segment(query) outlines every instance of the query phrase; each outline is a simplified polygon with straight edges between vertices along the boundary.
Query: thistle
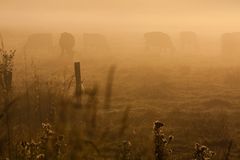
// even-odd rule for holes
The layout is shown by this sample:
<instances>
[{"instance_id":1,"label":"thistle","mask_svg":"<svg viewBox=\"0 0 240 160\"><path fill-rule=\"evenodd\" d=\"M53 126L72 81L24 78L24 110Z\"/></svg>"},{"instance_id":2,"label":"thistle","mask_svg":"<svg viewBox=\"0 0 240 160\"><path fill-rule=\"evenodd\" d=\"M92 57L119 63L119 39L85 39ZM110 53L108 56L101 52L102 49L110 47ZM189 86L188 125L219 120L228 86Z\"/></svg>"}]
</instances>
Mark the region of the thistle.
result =
<instances>
[{"instance_id":1,"label":"thistle","mask_svg":"<svg viewBox=\"0 0 240 160\"><path fill-rule=\"evenodd\" d=\"M161 128L165 125L159 121L155 121L154 124L153 128L154 136L155 152L155 160L164 160L168 159L169 155L172 151L171 149L168 149L168 144L172 141L174 137L173 136L169 136L167 139L166 137L162 131L161 132Z\"/></svg>"},{"instance_id":2,"label":"thistle","mask_svg":"<svg viewBox=\"0 0 240 160\"><path fill-rule=\"evenodd\" d=\"M56 133L52 128L52 126L48 123L42 123L42 126L43 132L39 140L37 141L32 140L29 142L20 142L17 146L17 156L19 159L34 160L52 159L57 160L63 159L64 155L64 149L66 145L65 146L64 140L64 136L56 134Z\"/></svg>"},{"instance_id":3,"label":"thistle","mask_svg":"<svg viewBox=\"0 0 240 160\"><path fill-rule=\"evenodd\" d=\"M215 156L215 152L211 151L207 146L201 145L197 143L195 145L195 151L193 155L194 160L210 160Z\"/></svg>"}]
</instances>

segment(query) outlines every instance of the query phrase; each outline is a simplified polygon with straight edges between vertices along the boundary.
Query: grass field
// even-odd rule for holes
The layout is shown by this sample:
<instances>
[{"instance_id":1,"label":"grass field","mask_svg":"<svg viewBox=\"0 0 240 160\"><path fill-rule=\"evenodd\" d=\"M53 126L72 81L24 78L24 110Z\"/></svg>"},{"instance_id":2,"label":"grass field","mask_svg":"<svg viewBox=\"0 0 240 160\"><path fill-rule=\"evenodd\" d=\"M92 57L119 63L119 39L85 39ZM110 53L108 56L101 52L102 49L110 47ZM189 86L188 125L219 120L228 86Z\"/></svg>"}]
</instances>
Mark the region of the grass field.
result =
<instances>
[{"instance_id":1,"label":"grass field","mask_svg":"<svg viewBox=\"0 0 240 160\"><path fill-rule=\"evenodd\" d=\"M187 160L193 159L194 147L196 142L207 146L217 154L212 159L221 160L238 160L240 156L239 140L240 108L240 67L236 65L225 62L218 56L190 55L183 56L178 54L169 56L160 56L145 52L141 49L137 50L125 49L112 51L111 56L105 55L93 58L81 52L74 57L74 61L81 61L81 74L85 90L81 97L81 102L75 92L75 78L72 60L67 61L56 56L41 60L32 58L24 54L21 49L16 51L14 59L12 88L8 91L2 86L0 100L1 104L0 135L0 158L8 157L12 159L141 159L156 159L154 153L153 124L157 119L164 124L162 131L167 135L173 135L174 139L167 147L172 149L171 155L166 159ZM56 48L54 56L59 52Z\"/></svg>"}]
</instances>

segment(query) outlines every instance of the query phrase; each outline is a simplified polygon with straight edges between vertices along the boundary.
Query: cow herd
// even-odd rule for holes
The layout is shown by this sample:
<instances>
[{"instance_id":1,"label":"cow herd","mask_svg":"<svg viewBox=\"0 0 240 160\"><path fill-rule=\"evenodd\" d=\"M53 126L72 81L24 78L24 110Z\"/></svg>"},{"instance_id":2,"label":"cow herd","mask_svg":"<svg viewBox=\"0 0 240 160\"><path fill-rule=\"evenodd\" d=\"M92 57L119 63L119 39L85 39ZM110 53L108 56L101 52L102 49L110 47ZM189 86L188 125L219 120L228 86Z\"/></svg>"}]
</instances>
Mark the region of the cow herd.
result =
<instances>
[{"instance_id":1,"label":"cow herd","mask_svg":"<svg viewBox=\"0 0 240 160\"><path fill-rule=\"evenodd\" d=\"M49 54L53 52L54 41L53 38L52 34L46 33L36 33L38 34L33 34L29 36L24 46L24 52L29 53L33 53L33 51L36 55L38 53L42 53L39 55L43 55L43 53ZM100 52L106 52L109 50L109 46L105 36L95 33L87 33L83 34L83 49L84 53ZM59 41L58 39L58 44L61 51L60 55L63 56L67 56L72 57L74 53L73 49L76 43L75 38L72 34L65 32L60 35Z\"/></svg>"},{"instance_id":2,"label":"cow herd","mask_svg":"<svg viewBox=\"0 0 240 160\"><path fill-rule=\"evenodd\" d=\"M145 47L144 47L146 52L152 52L152 51L165 54L173 53L180 50L181 52L192 53L196 52L199 48L198 37L196 33L189 31L179 33L179 46L177 49L173 42L173 41L169 35L165 33L161 32L148 32L143 35ZM25 52L41 52L51 53L53 50L54 43L52 34L42 33L40 34L33 34L29 36L24 47ZM90 53L105 53L109 52L109 43L104 35L96 33L83 33L82 40L83 52L87 54ZM226 33L221 36L221 54L228 55L232 56L236 55L240 55L240 32L235 32L231 33ZM60 35L58 42L59 47L61 51L60 55L72 57L74 53L73 50L76 43L75 37L69 33L65 32Z\"/></svg>"}]
</instances>

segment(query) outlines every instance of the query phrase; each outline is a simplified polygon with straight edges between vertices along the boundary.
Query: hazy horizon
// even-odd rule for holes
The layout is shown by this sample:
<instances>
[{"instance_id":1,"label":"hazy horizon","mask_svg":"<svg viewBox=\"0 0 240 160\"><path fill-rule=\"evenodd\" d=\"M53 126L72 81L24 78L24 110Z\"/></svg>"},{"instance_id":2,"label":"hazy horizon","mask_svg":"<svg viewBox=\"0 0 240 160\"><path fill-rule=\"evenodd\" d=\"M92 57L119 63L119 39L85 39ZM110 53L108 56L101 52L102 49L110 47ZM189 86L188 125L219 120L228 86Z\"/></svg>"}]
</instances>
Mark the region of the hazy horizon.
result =
<instances>
[{"instance_id":1,"label":"hazy horizon","mask_svg":"<svg viewBox=\"0 0 240 160\"><path fill-rule=\"evenodd\" d=\"M240 26L240 22L238 22L238 18L240 15L239 6L240 8L240 1L234 0L213 0L209 1L205 0L200 1L190 0L167 0L169 1L163 0L133 0L129 1L125 0L87 0L79 0L81 1L73 0L66 1L62 0L43 0L39 1L25 0L20 1L14 0L11 1L1 0L0 11L1 27L9 29L27 29L56 30L84 30L117 31L121 30L126 31L167 30L187 30L216 32L223 31L237 31Z\"/></svg>"}]
</instances>

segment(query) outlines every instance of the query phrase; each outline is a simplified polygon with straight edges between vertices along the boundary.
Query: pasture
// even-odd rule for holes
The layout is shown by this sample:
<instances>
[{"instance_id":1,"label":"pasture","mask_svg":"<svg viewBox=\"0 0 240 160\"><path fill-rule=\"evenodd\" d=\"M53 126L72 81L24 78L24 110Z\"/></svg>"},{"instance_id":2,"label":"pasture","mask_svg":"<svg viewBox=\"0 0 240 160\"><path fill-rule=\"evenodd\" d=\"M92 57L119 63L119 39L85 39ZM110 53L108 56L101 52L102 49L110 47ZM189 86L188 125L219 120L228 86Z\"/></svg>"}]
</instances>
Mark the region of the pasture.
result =
<instances>
[{"instance_id":1,"label":"pasture","mask_svg":"<svg viewBox=\"0 0 240 160\"><path fill-rule=\"evenodd\" d=\"M14 36L4 36L4 48L9 54L10 49L16 49L11 65L1 62L2 66L9 67L12 74L12 81L9 90L5 85L1 85L0 96L0 159L8 158L13 159L76 159L96 160L100 159L143 160L154 159L159 160L164 157L156 157L156 150L158 134L168 137L173 134L174 138L169 144L162 146L162 151L171 150L164 159L189 160L193 159L196 153L195 142L206 146L217 154L211 159L222 160L238 160L240 156L239 140L240 108L240 69L237 58L226 58L221 55L219 42L217 40L214 44L219 47L204 46L204 39L200 39L200 47L197 53L186 53L177 49L173 54L145 50L143 34L126 37L122 41L122 37L114 36L108 39L109 49L105 49L105 41L103 50L97 40L91 43L89 47L94 45L95 49L86 51L83 45L82 34L74 34L76 41L73 50L73 57L61 56L61 49L58 43L59 34L53 34L53 46L50 51L34 49L28 50L23 49L28 37L23 35ZM80 69L81 79L77 83L76 76L76 67L74 70L74 62L80 62ZM158 120L165 125L159 129L153 129L153 123ZM83 89L80 95L75 92L77 86ZM176 47L181 44L173 40ZM195 160L204 160L199 158L195 156ZM9 80L3 79L4 84ZM209 54L205 52L214 52Z\"/></svg>"}]
</instances>

